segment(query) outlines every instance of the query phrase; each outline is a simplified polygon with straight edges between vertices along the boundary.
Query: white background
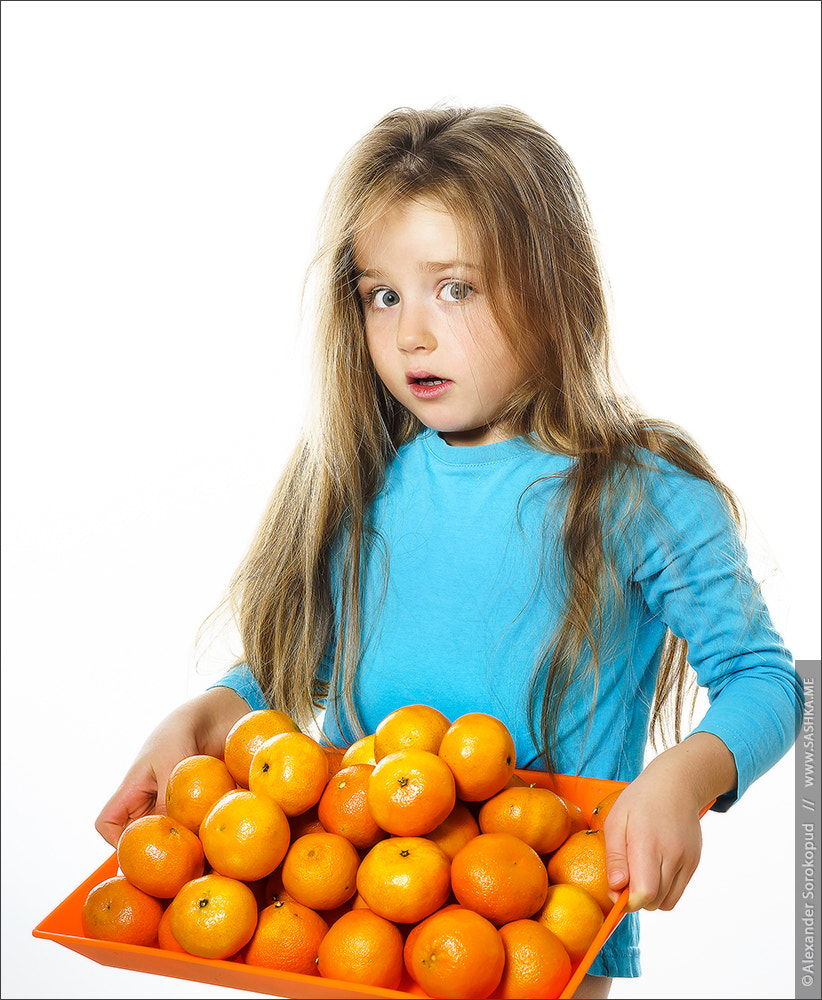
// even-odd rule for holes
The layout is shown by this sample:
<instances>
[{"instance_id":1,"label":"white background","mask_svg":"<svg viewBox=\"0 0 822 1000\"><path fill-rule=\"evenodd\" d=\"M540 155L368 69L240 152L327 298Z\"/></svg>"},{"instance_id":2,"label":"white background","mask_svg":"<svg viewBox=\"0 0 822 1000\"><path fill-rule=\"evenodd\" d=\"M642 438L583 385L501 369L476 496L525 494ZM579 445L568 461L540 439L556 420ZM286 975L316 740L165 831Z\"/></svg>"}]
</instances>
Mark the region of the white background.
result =
<instances>
[{"instance_id":1,"label":"white background","mask_svg":"<svg viewBox=\"0 0 822 1000\"><path fill-rule=\"evenodd\" d=\"M104 968L53 943L33 939L31 929L111 852L94 831L93 821L154 723L222 670L231 653L217 646L198 664L193 640L243 553L303 416L305 334L298 334L299 293L325 185L343 152L388 109L438 103L519 105L565 145L586 183L613 288L616 356L624 377L646 409L686 425L746 506L751 522L751 554L779 627L797 659L819 658L819 629L818 4L788 2L500 3L5 2L3 15L3 997L224 997L250 994ZM613 997L792 997L793 993L793 756L791 752L728 814L705 817L703 863L677 910L644 919L643 978L614 984Z\"/></svg>"}]
</instances>

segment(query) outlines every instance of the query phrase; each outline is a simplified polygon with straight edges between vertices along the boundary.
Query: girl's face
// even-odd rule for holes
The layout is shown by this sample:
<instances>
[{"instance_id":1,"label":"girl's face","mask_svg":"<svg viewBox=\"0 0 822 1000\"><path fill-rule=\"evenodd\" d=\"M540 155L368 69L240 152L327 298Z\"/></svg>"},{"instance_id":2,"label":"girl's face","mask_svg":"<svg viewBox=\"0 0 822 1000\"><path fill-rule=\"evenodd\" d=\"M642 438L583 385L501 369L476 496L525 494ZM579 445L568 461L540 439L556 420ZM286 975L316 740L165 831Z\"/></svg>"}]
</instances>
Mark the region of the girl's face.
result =
<instances>
[{"instance_id":1,"label":"girl's face","mask_svg":"<svg viewBox=\"0 0 822 1000\"><path fill-rule=\"evenodd\" d=\"M512 433L495 422L506 398L519 379L516 361L491 316L480 274L470 261L459 260L458 233L450 215L438 201L426 200L401 203L367 230L357 246L358 290L363 306L368 348L380 379L399 402L452 445L476 445L507 439Z\"/></svg>"}]
</instances>

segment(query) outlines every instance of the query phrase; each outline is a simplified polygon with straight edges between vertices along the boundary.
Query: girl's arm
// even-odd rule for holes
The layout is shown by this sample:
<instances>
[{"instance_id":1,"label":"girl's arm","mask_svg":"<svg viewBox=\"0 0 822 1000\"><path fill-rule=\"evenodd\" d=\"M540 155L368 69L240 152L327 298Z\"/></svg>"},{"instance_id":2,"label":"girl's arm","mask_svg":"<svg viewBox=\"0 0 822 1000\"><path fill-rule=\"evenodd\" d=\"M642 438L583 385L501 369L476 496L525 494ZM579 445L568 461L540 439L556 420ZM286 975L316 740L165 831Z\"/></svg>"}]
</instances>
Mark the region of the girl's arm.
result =
<instances>
[{"instance_id":1,"label":"girl's arm","mask_svg":"<svg viewBox=\"0 0 822 1000\"><path fill-rule=\"evenodd\" d=\"M612 898L626 885L630 886L627 910L650 909L670 910L676 904L699 862L701 850L700 812L716 798L735 789L738 778L733 755L719 738L708 732L696 732L679 744L665 751L649 763L640 775L617 798L605 822L606 862Z\"/></svg>"},{"instance_id":2,"label":"girl's arm","mask_svg":"<svg viewBox=\"0 0 822 1000\"><path fill-rule=\"evenodd\" d=\"M802 691L790 654L775 629L751 571L735 525L712 486L660 465L660 475L646 477L653 501L639 516L636 534L630 537L631 550L638 555L630 576L641 591L650 614L688 642L688 657L708 695L709 710L688 738L654 758L617 799L605 822L606 862L612 892L629 885L628 910L673 908L698 865L701 852L700 812L716 798L715 810L725 811L789 749L797 733L802 713Z\"/></svg>"},{"instance_id":3,"label":"girl's arm","mask_svg":"<svg viewBox=\"0 0 822 1000\"><path fill-rule=\"evenodd\" d=\"M107 842L116 846L123 829L130 821L152 812L164 812L166 787L170 772L179 761L194 754L208 754L222 758L226 736L236 721L249 711L249 704L231 688L220 686L211 689L174 710L150 734L116 792L103 808L95 823L96 829Z\"/></svg>"},{"instance_id":4,"label":"girl's arm","mask_svg":"<svg viewBox=\"0 0 822 1000\"><path fill-rule=\"evenodd\" d=\"M726 811L761 776L789 750L801 726L803 694L791 655L774 626L759 587L752 574L737 527L717 492L708 484L660 464L659 474L649 473L645 481L651 502L638 513L634 528L628 529L632 584L638 588L647 606L646 614L667 625L673 634L687 641L687 657L708 697L709 708L687 742L698 733L714 736L732 755L736 775L731 788L719 790L715 810Z\"/></svg>"}]
</instances>

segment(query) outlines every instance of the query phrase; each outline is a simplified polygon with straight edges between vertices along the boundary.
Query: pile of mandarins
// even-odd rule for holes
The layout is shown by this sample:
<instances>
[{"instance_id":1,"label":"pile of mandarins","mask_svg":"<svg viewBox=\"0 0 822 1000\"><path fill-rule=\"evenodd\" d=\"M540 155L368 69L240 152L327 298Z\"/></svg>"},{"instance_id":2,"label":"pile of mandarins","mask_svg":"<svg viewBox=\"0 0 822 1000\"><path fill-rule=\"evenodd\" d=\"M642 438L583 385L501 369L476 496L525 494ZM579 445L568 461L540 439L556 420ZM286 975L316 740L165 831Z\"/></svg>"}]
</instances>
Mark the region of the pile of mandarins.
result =
<instances>
[{"instance_id":1,"label":"pile of mandarins","mask_svg":"<svg viewBox=\"0 0 822 1000\"><path fill-rule=\"evenodd\" d=\"M374 733L341 750L324 747L278 710L252 711L237 722L226 739L224 759L199 754L181 761L169 777L165 815L144 816L125 827L116 850L120 873L90 890L82 922L87 936L334 979L437 998L558 998L592 943L612 905L605 876L603 825L616 791L586 817L578 806L548 789L528 784L515 771L515 747L507 726L489 714L469 713L452 722L430 706L411 704L386 717Z\"/></svg>"}]
</instances>

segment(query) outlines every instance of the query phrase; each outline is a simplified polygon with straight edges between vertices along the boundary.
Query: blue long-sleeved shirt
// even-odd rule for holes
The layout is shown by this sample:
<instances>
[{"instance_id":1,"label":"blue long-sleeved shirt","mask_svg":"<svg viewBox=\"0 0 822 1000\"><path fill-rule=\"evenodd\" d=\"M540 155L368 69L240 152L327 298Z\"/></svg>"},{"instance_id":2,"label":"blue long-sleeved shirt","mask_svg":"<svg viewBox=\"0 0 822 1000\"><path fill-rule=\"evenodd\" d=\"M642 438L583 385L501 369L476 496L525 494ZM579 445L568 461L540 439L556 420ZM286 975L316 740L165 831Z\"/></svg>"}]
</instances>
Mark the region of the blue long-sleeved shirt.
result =
<instances>
[{"instance_id":1,"label":"blue long-sleeved shirt","mask_svg":"<svg viewBox=\"0 0 822 1000\"><path fill-rule=\"evenodd\" d=\"M503 720L515 738L518 766L540 766L540 753L527 724L527 699L534 666L561 613L563 478L572 459L538 450L521 438L477 447L451 447L434 432L425 432L401 448L368 515L379 542L369 549L363 577L363 652L354 697L364 730L371 733L385 715L404 704L427 703L454 719L469 711L487 712ZM606 603L597 693L578 685L565 700L558 735L558 772L630 781L642 770L660 654L667 627L689 642L689 659L711 705L696 728L720 737L734 755L738 787L716 805L724 809L789 749L801 720L802 692L790 654L773 626L750 571L734 525L713 488L645 452L642 502L633 507L627 487L606 527L606 544L614 553L620 602ZM635 915L627 915L590 971L599 975L636 975L639 971ZM329 740L344 745L357 735L336 702L332 685L323 723ZM263 697L247 667L231 670L219 683L236 689L253 708L264 707ZM322 669L329 678L334 649L329 649Z\"/></svg>"}]
</instances>

